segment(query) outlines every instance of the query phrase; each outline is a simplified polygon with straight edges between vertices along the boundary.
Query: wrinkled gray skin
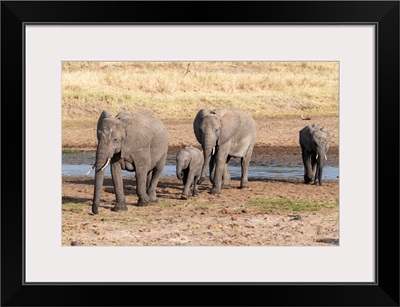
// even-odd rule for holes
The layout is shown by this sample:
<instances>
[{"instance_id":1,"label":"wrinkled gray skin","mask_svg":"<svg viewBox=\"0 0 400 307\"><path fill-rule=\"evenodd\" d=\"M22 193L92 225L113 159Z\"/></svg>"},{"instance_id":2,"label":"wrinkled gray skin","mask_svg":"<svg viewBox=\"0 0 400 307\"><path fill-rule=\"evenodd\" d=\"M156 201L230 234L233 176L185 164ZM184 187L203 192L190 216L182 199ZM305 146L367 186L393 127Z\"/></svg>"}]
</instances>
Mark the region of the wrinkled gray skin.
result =
<instances>
[{"instance_id":1,"label":"wrinkled gray skin","mask_svg":"<svg viewBox=\"0 0 400 307\"><path fill-rule=\"evenodd\" d=\"M228 163L231 157L241 158L241 165L242 171L240 188L248 188L248 169L255 142L256 132L255 123L251 116L239 109L230 109L224 108L215 110L210 112L205 109L199 111L194 121L194 132L198 141L202 146L204 158L204 163L202 169L202 174L199 183L203 182L206 177L207 167L210 166L210 178L213 186L209 193L213 194L217 194L221 193L222 185L230 187L230 178L228 170Z\"/></svg>"},{"instance_id":2,"label":"wrinkled gray skin","mask_svg":"<svg viewBox=\"0 0 400 307\"><path fill-rule=\"evenodd\" d=\"M111 117L110 113L105 110L102 113L98 121L97 128L97 133L98 143L96 155L95 170L96 170L94 195L92 207L92 213L97 214L99 205L104 177L105 168L110 164L113 184L115 189L116 199L116 205L111 209L114 211L122 211L127 210L123 188L122 170L135 171L136 181L136 190L139 198L137 206L144 206L157 201L156 196L156 187L166 161L168 145L168 133L163 123L159 120L148 114L142 113L131 113L121 112L115 117Z\"/></svg>"},{"instance_id":3,"label":"wrinkled gray skin","mask_svg":"<svg viewBox=\"0 0 400 307\"><path fill-rule=\"evenodd\" d=\"M299 140L302 151L302 157L305 171L304 178L305 183L310 184L316 184L318 179L319 185L322 185L322 179L323 167L326 160L326 153L328 152L330 139L330 134L328 130L324 127L314 124L304 127L299 133Z\"/></svg>"},{"instance_id":4,"label":"wrinkled gray skin","mask_svg":"<svg viewBox=\"0 0 400 307\"><path fill-rule=\"evenodd\" d=\"M202 167L204 162L203 153L198 149L191 146L182 148L178 153L176 157L176 175L178 179L183 180L184 187L182 193L181 198L186 199L191 196L194 196L198 194L197 182L200 179Z\"/></svg>"}]
</instances>

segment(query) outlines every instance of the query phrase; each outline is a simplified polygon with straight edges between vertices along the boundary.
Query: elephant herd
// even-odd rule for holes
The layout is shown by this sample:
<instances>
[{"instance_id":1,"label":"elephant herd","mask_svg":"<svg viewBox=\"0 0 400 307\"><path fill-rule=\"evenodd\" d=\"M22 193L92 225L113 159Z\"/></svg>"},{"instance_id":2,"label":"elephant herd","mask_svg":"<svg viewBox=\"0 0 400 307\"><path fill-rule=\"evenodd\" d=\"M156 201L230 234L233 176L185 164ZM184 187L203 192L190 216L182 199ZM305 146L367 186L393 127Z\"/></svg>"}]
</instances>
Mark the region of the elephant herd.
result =
<instances>
[{"instance_id":1,"label":"elephant herd","mask_svg":"<svg viewBox=\"0 0 400 307\"><path fill-rule=\"evenodd\" d=\"M97 125L97 135L98 143L96 152L95 171L95 182L92 212L97 215L100 201L106 166L110 165L112 178L116 197L116 205L110 210L117 211L123 211L127 210L124 193L122 175L122 170L135 172L136 180L136 190L138 198L137 206L144 206L157 201L156 194L156 188L167 158L168 144L168 132L165 126L160 120L149 114L139 112L131 113L121 112L113 118L108 111L104 110L99 117ZM228 168L229 161L232 157L241 159L241 177L240 188L248 188L248 173L249 165L256 139L256 126L252 117L241 109L224 108L211 111L203 109L198 112L193 123L193 129L197 140L201 145L203 151L191 146L181 148L176 157L176 177L184 182L181 198L185 199L198 193L198 185L206 179L207 172L209 168L209 176L212 186L209 193L218 195L223 187L229 187L231 178ZM304 182L322 185L322 172L324 163L329 146L330 134L326 128L314 124L304 127L299 134L299 139L304 167Z\"/></svg>"}]
</instances>

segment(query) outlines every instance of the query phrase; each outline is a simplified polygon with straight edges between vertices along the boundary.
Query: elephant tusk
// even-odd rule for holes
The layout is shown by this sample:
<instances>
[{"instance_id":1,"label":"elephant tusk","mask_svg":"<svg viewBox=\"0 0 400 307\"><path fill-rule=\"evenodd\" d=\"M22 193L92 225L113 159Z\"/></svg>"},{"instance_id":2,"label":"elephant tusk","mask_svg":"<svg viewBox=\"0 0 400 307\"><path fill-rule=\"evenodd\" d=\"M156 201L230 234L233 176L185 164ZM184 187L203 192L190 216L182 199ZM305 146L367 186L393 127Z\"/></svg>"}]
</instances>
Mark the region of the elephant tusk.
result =
<instances>
[{"instance_id":1,"label":"elephant tusk","mask_svg":"<svg viewBox=\"0 0 400 307\"><path fill-rule=\"evenodd\" d=\"M212 152L212 157L215 153L215 147L213 147Z\"/></svg>"},{"instance_id":2,"label":"elephant tusk","mask_svg":"<svg viewBox=\"0 0 400 307\"><path fill-rule=\"evenodd\" d=\"M85 174L88 175L95 167L95 165L91 166L93 167Z\"/></svg>"},{"instance_id":3,"label":"elephant tusk","mask_svg":"<svg viewBox=\"0 0 400 307\"><path fill-rule=\"evenodd\" d=\"M318 153L316 156L316 160L318 160Z\"/></svg>"},{"instance_id":4,"label":"elephant tusk","mask_svg":"<svg viewBox=\"0 0 400 307\"><path fill-rule=\"evenodd\" d=\"M325 155L324 154L325 160L327 160L327 156Z\"/></svg>"},{"instance_id":5,"label":"elephant tusk","mask_svg":"<svg viewBox=\"0 0 400 307\"><path fill-rule=\"evenodd\" d=\"M107 161L107 163L99 170L102 171L108 166L108 165L111 159L110 157Z\"/></svg>"}]
</instances>

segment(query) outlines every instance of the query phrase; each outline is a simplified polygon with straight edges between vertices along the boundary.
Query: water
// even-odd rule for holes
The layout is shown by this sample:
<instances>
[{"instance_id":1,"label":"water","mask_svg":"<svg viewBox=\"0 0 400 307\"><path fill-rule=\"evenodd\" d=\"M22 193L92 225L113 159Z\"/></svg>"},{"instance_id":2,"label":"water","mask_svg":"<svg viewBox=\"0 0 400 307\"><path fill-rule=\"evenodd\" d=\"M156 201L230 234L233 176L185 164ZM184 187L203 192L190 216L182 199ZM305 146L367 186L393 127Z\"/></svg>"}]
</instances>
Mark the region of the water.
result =
<instances>
[{"instance_id":1,"label":"water","mask_svg":"<svg viewBox=\"0 0 400 307\"><path fill-rule=\"evenodd\" d=\"M303 166L293 166L271 165L251 165L249 168L249 179L290 179L288 178L303 179L304 172ZM91 169L92 165L90 164L62 164L62 176L81 176L86 174ZM330 180L338 180L339 170L337 167L325 166L323 172L323 179ZM176 177L176 165L165 165L162 176L169 177ZM241 175L241 167L239 166L229 165L229 169L232 179L239 179ZM133 176L134 172L123 171L123 176ZM105 172L106 176L111 175L109 165ZM88 176L90 177L94 177L94 169Z\"/></svg>"}]
</instances>

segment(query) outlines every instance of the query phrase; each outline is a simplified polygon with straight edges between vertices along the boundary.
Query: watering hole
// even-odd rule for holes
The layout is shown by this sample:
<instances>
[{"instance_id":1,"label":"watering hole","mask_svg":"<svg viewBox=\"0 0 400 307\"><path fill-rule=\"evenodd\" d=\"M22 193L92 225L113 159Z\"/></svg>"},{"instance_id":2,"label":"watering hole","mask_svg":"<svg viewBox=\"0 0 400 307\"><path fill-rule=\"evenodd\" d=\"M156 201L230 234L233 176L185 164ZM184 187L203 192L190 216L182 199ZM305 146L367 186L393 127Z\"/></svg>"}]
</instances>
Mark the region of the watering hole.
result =
<instances>
[{"instance_id":1,"label":"watering hole","mask_svg":"<svg viewBox=\"0 0 400 307\"><path fill-rule=\"evenodd\" d=\"M302 164L294 165L269 164L259 163L250 163L249 172L249 179L303 179L304 171ZM67 153L62 155L62 176L84 176L94 177L94 170L87 175L86 174L92 167L95 160L95 152L84 152L82 153ZM169 177L176 177L176 170L175 157L169 157L163 170L162 176ZM326 165L323 170L323 179L328 180L338 180L339 176L339 167ZM241 168L238 161L232 161L237 159L232 159L229 165L229 169L232 179L239 179L241 176ZM105 171L106 176L111 176L109 165ZM132 176L133 172L123 171L123 175Z\"/></svg>"}]
</instances>

